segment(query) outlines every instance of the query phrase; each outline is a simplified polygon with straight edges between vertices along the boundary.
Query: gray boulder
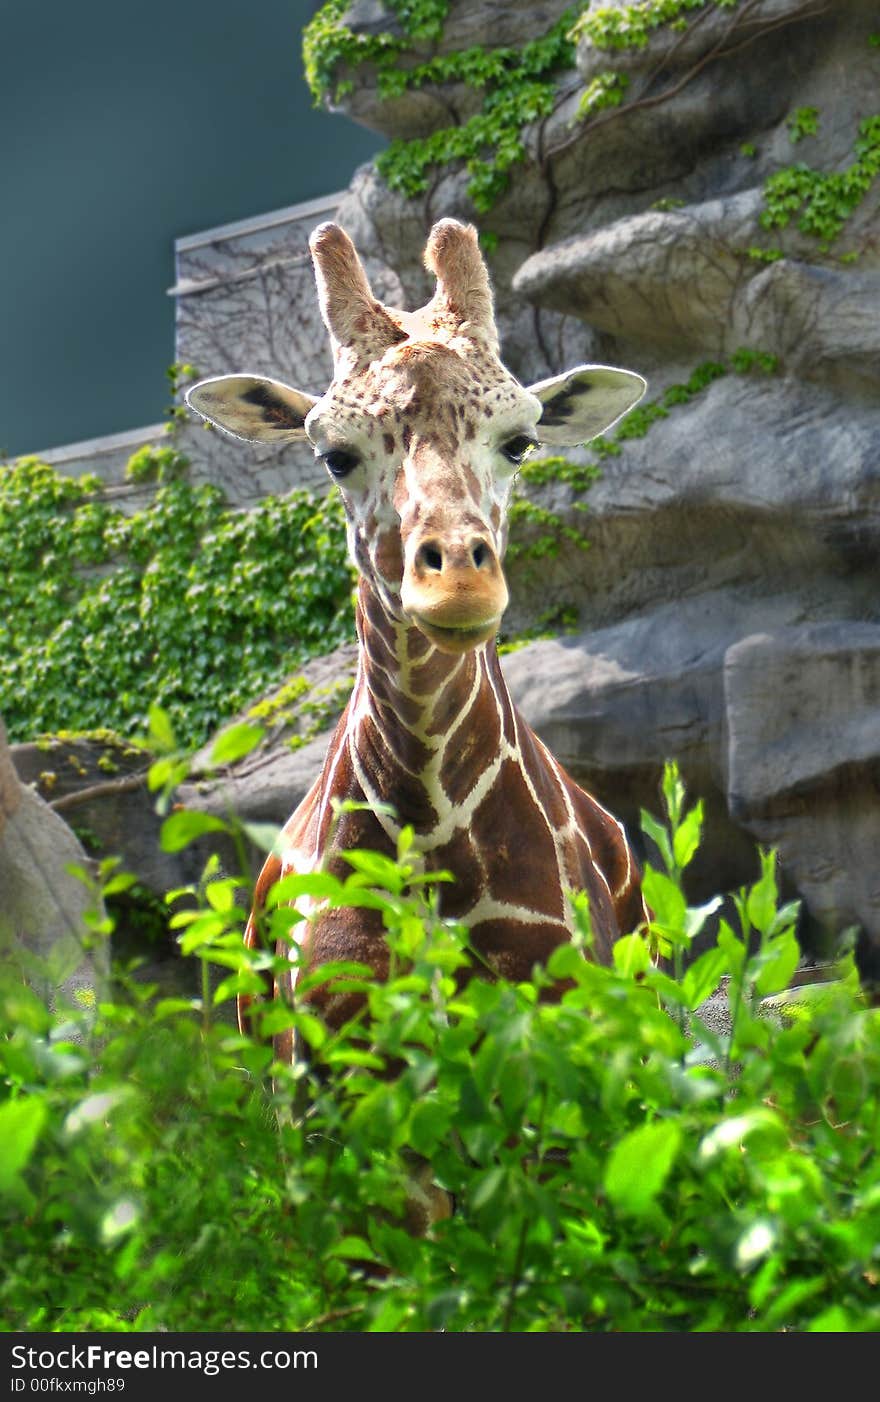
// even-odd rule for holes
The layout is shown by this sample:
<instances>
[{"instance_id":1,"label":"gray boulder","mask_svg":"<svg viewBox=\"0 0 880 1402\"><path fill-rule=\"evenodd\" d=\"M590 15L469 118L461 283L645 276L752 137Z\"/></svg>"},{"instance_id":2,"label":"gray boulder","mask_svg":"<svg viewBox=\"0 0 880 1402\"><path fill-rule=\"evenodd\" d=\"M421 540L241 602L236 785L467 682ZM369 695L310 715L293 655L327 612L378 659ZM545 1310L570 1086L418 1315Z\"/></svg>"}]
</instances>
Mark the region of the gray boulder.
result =
<instances>
[{"instance_id":1,"label":"gray boulder","mask_svg":"<svg viewBox=\"0 0 880 1402\"><path fill-rule=\"evenodd\" d=\"M729 648L723 661L730 815L764 844L774 846L812 913L831 938L847 925L875 937L880 928L880 878L877 866L880 831L880 624L838 622L806 625L747 636Z\"/></svg>"},{"instance_id":2,"label":"gray boulder","mask_svg":"<svg viewBox=\"0 0 880 1402\"><path fill-rule=\"evenodd\" d=\"M28 983L54 1006L92 1009L106 983L109 966L107 939L91 932L86 919L90 914L100 920L104 917L102 898L69 871L71 866L92 877L95 873L79 841L60 816L53 812L46 802L20 782L11 760L4 727L0 720L0 908L0 968Z\"/></svg>"}]
</instances>

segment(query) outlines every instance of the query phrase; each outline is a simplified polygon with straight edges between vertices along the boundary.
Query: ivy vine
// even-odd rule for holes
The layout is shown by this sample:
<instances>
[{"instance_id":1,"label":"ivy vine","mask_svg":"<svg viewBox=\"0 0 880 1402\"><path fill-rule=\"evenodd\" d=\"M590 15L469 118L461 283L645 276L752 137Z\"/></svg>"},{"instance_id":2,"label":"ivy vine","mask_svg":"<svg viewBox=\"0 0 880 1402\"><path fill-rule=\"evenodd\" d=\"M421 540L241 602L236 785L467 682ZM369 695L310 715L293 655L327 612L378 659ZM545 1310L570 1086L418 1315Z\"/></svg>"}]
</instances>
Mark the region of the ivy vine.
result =
<instances>
[{"instance_id":1,"label":"ivy vine","mask_svg":"<svg viewBox=\"0 0 880 1402\"><path fill-rule=\"evenodd\" d=\"M447 0L387 0L399 20L400 33L356 34L344 24L348 0L328 0L304 30L303 45L306 77L316 102L340 100L354 85L344 74L364 64L373 65L379 95L387 99L424 86L460 83L482 94L479 111L460 124L441 128L422 138L393 140L375 161L388 186L411 198L426 191L432 170L460 161L469 175L467 191L478 213L486 213L508 187L511 168L526 159L525 129L552 113L559 99L558 80L574 69L577 43L586 38L597 49L611 52L645 47L654 32L663 27L687 30L689 14L714 8L733 12L729 30L705 60L723 56L736 31L738 9L746 16L752 7L747 0L637 0L628 6L589 8L585 0L572 4L544 35L520 47L470 48L407 65L401 62L414 41L436 41L441 37L448 8ZM610 69L595 76L582 92L575 120L576 127L611 113L628 97L629 77ZM788 19L753 26L745 43L765 28L774 28ZM663 94L642 101L663 100Z\"/></svg>"},{"instance_id":2,"label":"ivy vine","mask_svg":"<svg viewBox=\"0 0 880 1402\"><path fill-rule=\"evenodd\" d=\"M611 437L599 436L586 445L592 458L581 462L555 456L527 461L520 471L516 496L511 505L510 515L512 540L508 548L508 559L526 564L558 555L564 541L581 550L589 550L589 540L582 532L534 498L534 490L553 482L567 484L571 490L573 511L588 511L588 504L580 499L600 476L602 461L620 456L627 441L645 436L656 422L669 417L670 411L689 403L717 380L729 374L776 373L779 359L771 353L744 347L736 350L727 361L707 361L696 367L685 382L672 384L656 399L643 402L627 414ZM522 538L516 538L519 526Z\"/></svg>"},{"instance_id":3,"label":"ivy vine","mask_svg":"<svg viewBox=\"0 0 880 1402\"><path fill-rule=\"evenodd\" d=\"M128 517L109 503L98 478L66 478L32 457L0 468L0 564L6 605L0 623L0 709L12 739L31 738L37 733L108 727L126 737L146 731L150 704L157 702L167 710L182 744L199 744L225 720L311 657L353 637L352 573L348 562L341 502L335 492L317 500L306 489L267 499L249 511L232 510L217 487L193 484L173 475L186 465L173 448L137 454L137 471L164 477L148 507Z\"/></svg>"},{"instance_id":4,"label":"ivy vine","mask_svg":"<svg viewBox=\"0 0 880 1402\"><path fill-rule=\"evenodd\" d=\"M851 163L842 171L820 172L801 162L777 171L766 180L763 193L765 207L758 219L764 230L784 228L797 216L797 227L803 233L819 242L821 252L827 253L847 222L869 191L880 170L880 113L863 120L859 125ZM794 141L817 130L818 114L814 108L801 108L790 121L790 130ZM750 256L766 259L781 256L779 250L749 249ZM805 121L804 114L810 115L811 121Z\"/></svg>"}]
</instances>

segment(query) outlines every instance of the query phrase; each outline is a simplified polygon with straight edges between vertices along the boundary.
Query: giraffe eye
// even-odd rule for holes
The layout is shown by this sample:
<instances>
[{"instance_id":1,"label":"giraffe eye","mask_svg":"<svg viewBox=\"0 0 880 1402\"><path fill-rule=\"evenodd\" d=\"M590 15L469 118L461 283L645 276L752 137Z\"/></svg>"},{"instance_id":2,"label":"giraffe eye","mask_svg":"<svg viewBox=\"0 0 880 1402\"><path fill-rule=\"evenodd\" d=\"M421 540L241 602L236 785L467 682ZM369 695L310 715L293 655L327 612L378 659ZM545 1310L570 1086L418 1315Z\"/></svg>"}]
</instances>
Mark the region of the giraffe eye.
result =
<instances>
[{"instance_id":1,"label":"giraffe eye","mask_svg":"<svg viewBox=\"0 0 880 1402\"><path fill-rule=\"evenodd\" d=\"M519 466L525 459L538 445L537 440L525 434L520 434L510 439L501 445L501 453L510 462Z\"/></svg>"},{"instance_id":2,"label":"giraffe eye","mask_svg":"<svg viewBox=\"0 0 880 1402\"><path fill-rule=\"evenodd\" d=\"M321 455L322 459L333 477L339 479L349 475L358 464L360 459L356 453L340 449L335 449Z\"/></svg>"}]
</instances>

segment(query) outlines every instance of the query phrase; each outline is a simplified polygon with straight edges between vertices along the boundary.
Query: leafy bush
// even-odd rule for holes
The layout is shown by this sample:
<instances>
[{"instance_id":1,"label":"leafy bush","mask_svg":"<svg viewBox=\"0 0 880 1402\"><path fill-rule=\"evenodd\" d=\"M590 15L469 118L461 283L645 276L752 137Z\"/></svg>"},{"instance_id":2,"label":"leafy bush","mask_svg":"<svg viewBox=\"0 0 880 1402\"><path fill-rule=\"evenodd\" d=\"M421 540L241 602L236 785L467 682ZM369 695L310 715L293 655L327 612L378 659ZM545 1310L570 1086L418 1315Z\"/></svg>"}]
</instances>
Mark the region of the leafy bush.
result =
<instances>
[{"instance_id":1,"label":"leafy bush","mask_svg":"<svg viewBox=\"0 0 880 1402\"><path fill-rule=\"evenodd\" d=\"M150 697L163 704L183 741L196 744L238 709L314 655L352 637L351 572L347 558L341 502L335 493L318 499L304 489L265 499L248 512L231 509L216 486L194 486L180 476L187 461L171 449L149 450L134 455L135 476L158 475L160 485L148 506L128 517L109 503L97 478L67 479L34 458L0 467L0 563L6 604L0 621L0 709L12 739L31 738L40 731L109 728L127 736L145 730Z\"/></svg>"},{"instance_id":2,"label":"leafy bush","mask_svg":"<svg viewBox=\"0 0 880 1402\"><path fill-rule=\"evenodd\" d=\"M849 959L821 998L788 1004L785 1016L769 1017L760 1000L785 988L796 955L793 906L779 907L771 856L753 888L740 892L712 950L673 974L652 967L641 935L619 940L611 969L588 962L589 911L578 901L579 941L554 953L547 972L520 986L477 978L465 930L437 917L433 881L421 878L405 831L397 860L353 852L344 882L324 873L285 879L266 912L266 949L242 950L240 888L209 862L199 891L174 896L183 950L224 975L212 994L206 976L201 1000L159 999L135 985L99 1007L97 1021L53 1018L26 989L4 986L0 1131L0 1238L3 1242L2 1319L10 1329L637 1331L875 1330L880 1328L880 1169L877 1148L880 1011L864 1006ZM380 908L394 959L389 982L378 985L357 965L321 971L364 991L364 1010L339 1032L330 1033L301 999L294 1008L263 1004L257 1041L238 1034L222 1012L236 991L254 992L274 963L274 938L291 934L297 918L283 903L304 890L335 903ZM666 822L646 820L666 867L646 877L657 914L649 938L675 956L710 914L686 908L680 879L699 842L700 809L688 809L673 770L665 783ZM407 1174L414 1155L429 1159L439 1182L455 1196L455 1213L424 1238L403 1229ZM699 1017L699 1004L726 978L732 1033L722 1039ZM274 1063L267 1036L294 1027L310 1052L310 1065ZM198 830L198 816L174 812L163 839L172 846ZM560 1002L539 1002L539 989L550 977L568 981Z\"/></svg>"}]
</instances>

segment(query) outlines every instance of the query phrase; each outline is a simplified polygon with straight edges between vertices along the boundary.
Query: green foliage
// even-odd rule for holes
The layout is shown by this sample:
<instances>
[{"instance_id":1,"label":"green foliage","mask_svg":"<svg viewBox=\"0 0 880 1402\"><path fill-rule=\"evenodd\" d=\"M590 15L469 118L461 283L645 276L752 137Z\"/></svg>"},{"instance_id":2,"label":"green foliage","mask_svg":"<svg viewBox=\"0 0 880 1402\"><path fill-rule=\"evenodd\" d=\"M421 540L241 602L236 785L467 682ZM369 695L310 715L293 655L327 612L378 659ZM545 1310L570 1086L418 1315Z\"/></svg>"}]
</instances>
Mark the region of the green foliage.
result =
<instances>
[{"instance_id":1,"label":"green foliage","mask_svg":"<svg viewBox=\"0 0 880 1402\"><path fill-rule=\"evenodd\" d=\"M573 65L575 51L566 33L573 14L570 10L552 27L548 34L517 49L472 49L441 57L411 69L389 67L379 73L379 91L386 96L424 85L459 81L484 93L481 109L461 125L442 128L423 138L393 141L377 159L377 167L391 187L411 197L426 190L431 169L462 160L469 175L468 192L478 212L487 212L507 187L511 167L525 160L524 129L551 111L555 100L555 79L559 72Z\"/></svg>"},{"instance_id":2,"label":"green foliage","mask_svg":"<svg viewBox=\"0 0 880 1402\"><path fill-rule=\"evenodd\" d=\"M374 36L356 36L341 21L348 7L347 0L329 0L317 12L303 31L303 54L305 78L317 103L331 90L335 70L341 66L394 61L405 48L405 40L383 32ZM341 96L347 86L338 82L334 90L336 97Z\"/></svg>"},{"instance_id":3,"label":"green foliage","mask_svg":"<svg viewBox=\"0 0 880 1402\"><path fill-rule=\"evenodd\" d=\"M646 873L656 914L649 931L618 940L611 969L589 963L589 914L582 896L575 900L580 934L525 985L466 977L479 964L463 928L437 918L433 879L422 876L406 829L396 859L351 852L347 878L323 871L286 878L269 898L263 948L243 949L241 887L211 860L197 888L171 896L183 955L221 973L196 999L162 998L134 985L101 1004L95 1024L75 1012L54 1016L21 984L0 984L0 1239L3 1243L0 1318L6 1330L505 1331L878 1331L879 1157L880 1010L866 1007L847 959L821 998L779 1003L797 954L793 906L779 906L773 857L765 853L758 881L737 894L716 945L677 976L650 964L649 944L686 949L708 916L687 906L680 880L699 843L701 814L671 767L664 778L664 821L648 820L663 866ZM380 911L391 953L390 979L378 985L360 965L332 966L300 982L295 1005L256 1004L257 1039L235 1033L222 1011L236 992L258 993L299 920L287 902L304 893L331 906L367 906ZM422 1158L455 1200L455 1213L428 1237L410 1236L403 1222L409 1173ZM307 987L329 978L362 995L362 1010L333 1033L309 1010ZM732 1031L716 1034L698 1015L703 998L726 985ZM274 1063L269 1036L294 1028L309 1059ZM540 1001L549 978L566 981L559 1001ZM178 843L179 813L165 824L165 846Z\"/></svg>"},{"instance_id":4,"label":"green foliage","mask_svg":"<svg viewBox=\"0 0 880 1402\"><path fill-rule=\"evenodd\" d=\"M125 475L127 480L136 483L149 482L153 481L163 483L176 480L185 475L188 465L186 456L171 446L160 447L146 445L131 456L126 464Z\"/></svg>"},{"instance_id":5,"label":"green foliage","mask_svg":"<svg viewBox=\"0 0 880 1402\"><path fill-rule=\"evenodd\" d=\"M637 0L632 5L618 7L603 6L587 9L574 26L572 32L574 38L587 38L598 49L628 50L645 48L655 30L668 25L679 28L689 12L706 10L708 0ZM728 9L735 7L739 0L711 0L717 8Z\"/></svg>"},{"instance_id":6,"label":"green foliage","mask_svg":"<svg viewBox=\"0 0 880 1402\"><path fill-rule=\"evenodd\" d=\"M805 106L796 109L789 118L788 125L792 142L796 143L808 136L816 135L818 131L819 119L819 109L811 106Z\"/></svg>"},{"instance_id":7,"label":"green foliage","mask_svg":"<svg viewBox=\"0 0 880 1402\"><path fill-rule=\"evenodd\" d=\"M342 508L336 493L317 501L303 489L265 500L248 513L229 509L218 488L192 485L181 477L186 462L174 448L142 449L129 464L134 477L156 477L160 484L149 506L128 517L110 505L96 478L71 479L30 458L0 468L0 569L4 578L5 608L0 624L0 708L12 738L31 738L36 732L108 726L128 737L147 728L147 700L156 699L168 710L182 743L198 743L231 714L312 655L327 651L353 634L349 597L353 578L347 560Z\"/></svg>"},{"instance_id":8,"label":"green foliage","mask_svg":"<svg viewBox=\"0 0 880 1402\"><path fill-rule=\"evenodd\" d=\"M574 66L576 37L593 16L582 14L583 5L573 5L541 36L518 49L510 46L491 49L476 47L407 66L400 62L412 40L440 38L448 6L444 3L393 4L403 34L356 35L343 24L347 0L332 0L321 8L304 31L303 46L306 77L316 101L339 99L352 89L351 78L338 76L366 62L375 66L379 94L387 99L427 85L463 84L483 94L480 110L462 124L442 128L423 138L393 140L377 159L377 167L390 186L411 198L425 190L432 170L452 162L463 162L469 175L468 192L477 211L485 214L507 188L511 168L525 159L524 129L554 110L557 77ZM630 81L625 75L610 71L594 77L580 98L577 120L585 121L623 101ZM668 23L669 0L654 0L651 6L634 7L641 13L665 11L651 23ZM678 0L676 11L695 7L693 0Z\"/></svg>"},{"instance_id":9,"label":"green foliage","mask_svg":"<svg viewBox=\"0 0 880 1402\"><path fill-rule=\"evenodd\" d=\"M590 509L587 501L581 499L601 473L601 462L622 455L626 441L645 436L654 424L667 417L675 408L685 405L726 374L774 373L778 367L777 358L770 353L743 347L736 350L727 362L707 361L696 367L686 382L670 385L657 400L644 401L626 415L610 439L600 435L587 445L594 461L578 462L559 456L526 460L518 475L517 489L509 511L512 538L508 546L507 559L515 567L520 584L539 585L546 562L558 558L566 545L582 553L590 549L589 537L541 500L542 490L552 484L566 485L571 492L571 510L585 513ZM533 625L512 638L502 631L499 649L505 653L534 640L574 631L578 623L578 608L565 600L540 616Z\"/></svg>"},{"instance_id":10,"label":"green foliage","mask_svg":"<svg viewBox=\"0 0 880 1402\"><path fill-rule=\"evenodd\" d=\"M572 5L544 35L521 47L475 48L440 55L425 62L403 63L413 41L440 39L448 8L446 0L388 0L400 23L400 33L355 34L343 23L348 0L328 0L304 30L303 45L306 76L316 101L339 99L352 88L351 78L338 76L367 62L374 66L379 95L388 99L427 85L463 84L482 94L481 108L463 123L437 129L425 137L393 140L377 159L377 167L390 186L411 198L427 190L431 170L462 161L469 175L468 192L478 213L486 213L507 189L511 169L526 159L525 129L554 111L558 77L574 67L577 42L587 40L598 50L621 51L645 48L659 28L687 29L691 13L697 24L709 6L734 11L741 0L640 0L625 6ZM847 171L824 176L802 165L778 172L766 183L763 228L785 227L794 211L804 208L799 227L830 245L874 178L877 168L877 117L863 122L854 162ZM609 69L596 75L583 89L574 123L584 123L625 102L630 81L626 74ZM788 124L793 143L818 132L819 111L805 105L793 111ZM760 261L773 261L780 252L752 247L747 254ZM742 144L741 154L755 156L754 143Z\"/></svg>"},{"instance_id":11,"label":"green foliage","mask_svg":"<svg viewBox=\"0 0 880 1402\"><path fill-rule=\"evenodd\" d=\"M815 170L803 163L784 168L769 177L764 186L765 209L758 219L763 229L786 228L798 214L797 227L801 232L819 241L822 252L827 252L871 187L880 170L880 114L865 118L859 125L853 160L844 170L826 173ZM796 121L800 114L816 109L800 109L791 120ZM759 251L749 249L750 255L755 256Z\"/></svg>"},{"instance_id":12,"label":"green foliage","mask_svg":"<svg viewBox=\"0 0 880 1402\"><path fill-rule=\"evenodd\" d=\"M585 88L579 100L577 112L577 121L587 121L604 110L620 106L625 98L630 82L628 76L611 71L604 71L595 76Z\"/></svg>"}]
</instances>

